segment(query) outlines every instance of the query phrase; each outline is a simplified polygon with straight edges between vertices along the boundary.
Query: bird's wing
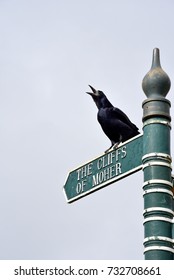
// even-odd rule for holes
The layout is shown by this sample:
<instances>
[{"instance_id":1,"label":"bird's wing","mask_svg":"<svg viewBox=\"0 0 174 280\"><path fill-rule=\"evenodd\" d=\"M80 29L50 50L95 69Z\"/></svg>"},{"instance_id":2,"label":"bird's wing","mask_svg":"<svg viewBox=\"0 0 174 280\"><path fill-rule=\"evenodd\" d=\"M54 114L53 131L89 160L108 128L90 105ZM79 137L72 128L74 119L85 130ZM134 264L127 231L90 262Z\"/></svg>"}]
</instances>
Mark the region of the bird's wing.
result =
<instances>
[{"instance_id":1,"label":"bird's wing","mask_svg":"<svg viewBox=\"0 0 174 280\"><path fill-rule=\"evenodd\" d=\"M114 118L118 119L122 122L126 124L131 128L134 130L137 130L138 132L138 129L135 124L133 124L125 113L118 108L114 107L109 109L110 111L110 116Z\"/></svg>"}]
</instances>

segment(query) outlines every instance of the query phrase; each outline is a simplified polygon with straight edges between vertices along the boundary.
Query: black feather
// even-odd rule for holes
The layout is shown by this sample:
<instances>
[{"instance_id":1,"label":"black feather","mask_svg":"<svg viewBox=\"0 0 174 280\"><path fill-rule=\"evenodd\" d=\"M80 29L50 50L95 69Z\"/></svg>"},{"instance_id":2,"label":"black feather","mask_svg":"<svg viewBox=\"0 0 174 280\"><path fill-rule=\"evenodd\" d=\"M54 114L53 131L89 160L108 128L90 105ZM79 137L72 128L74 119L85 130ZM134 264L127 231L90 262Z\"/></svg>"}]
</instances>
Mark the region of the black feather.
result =
<instances>
[{"instance_id":1,"label":"black feather","mask_svg":"<svg viewBox=\"0 0 174 280\"><path fill-rule=\"evenodd\" d=\"M98 109L98 111L97 118L104 132L110 140L111 142L111 146L109 149L113 147L117 147L121 141L122 142L123 142L139 134L138 128L137 128L135 124L132 123L125 113L118 108L114 107L107 98L105 94L101 91L99 90L95 90L93 87L89 86L92 90L92 92L86 92L91 95Z\"/></svg>"}]
</instances>

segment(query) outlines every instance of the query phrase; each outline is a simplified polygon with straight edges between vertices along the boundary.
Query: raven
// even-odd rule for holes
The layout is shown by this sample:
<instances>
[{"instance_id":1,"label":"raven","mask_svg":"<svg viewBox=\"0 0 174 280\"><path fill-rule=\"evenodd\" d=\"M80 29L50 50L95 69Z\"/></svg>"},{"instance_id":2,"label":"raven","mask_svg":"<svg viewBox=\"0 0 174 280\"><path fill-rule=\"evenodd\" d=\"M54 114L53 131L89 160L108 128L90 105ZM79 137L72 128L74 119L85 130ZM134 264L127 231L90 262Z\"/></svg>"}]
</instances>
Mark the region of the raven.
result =
<instances>
[{"instance_id":1,"label":"raven","mask_svg":"<svg viewBox=\"0 0 174 280\"><path fill-rule=\"evenodd\" d=\"M123 112L119 109L113 106L102 91L94 89L93 87L89 85L90 89L91 87L92 92L85 92L92 96L93 99L98 109L97 119L101 126L104 132L111 141L111 147L105 151L105 153L109 151L111 148L117 148L120 143L125 141L139 134L138 128L137 128L135 124L133 124L124 112Z\"/></svg>"}]
</instances>

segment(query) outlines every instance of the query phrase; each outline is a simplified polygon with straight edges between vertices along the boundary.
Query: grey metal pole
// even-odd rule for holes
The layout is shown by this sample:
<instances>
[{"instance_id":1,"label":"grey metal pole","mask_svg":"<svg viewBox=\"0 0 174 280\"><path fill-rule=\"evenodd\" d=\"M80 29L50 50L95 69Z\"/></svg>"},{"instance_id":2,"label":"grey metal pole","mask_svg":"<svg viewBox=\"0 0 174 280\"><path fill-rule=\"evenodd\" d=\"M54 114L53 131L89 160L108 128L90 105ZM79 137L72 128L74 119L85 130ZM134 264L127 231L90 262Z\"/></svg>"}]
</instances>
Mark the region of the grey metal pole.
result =
<instances>
[{"instance_id":1,"label":"grey metal pole","mask_svg":"<svg viewBox=\"0 0 174 280\"><path fill-rule=\"evenodd\" d=\"M144 253L145 259L152 260L169 260L173 259L174 253L172 233L174 212L173 205L173 195L172 188L173 186L171 173L172 169L171 165L170 142L171 117L170 116L170 101L165 98L170 88L170 80L168 76L162 69L160 64L159 49L155 48L153 51L153 55L152 66L150 70L146 75L143 80L142 86L147 98L143 103L143 128L144 132L143 139L143 162L144 182L143 186L144 204L144 233L145 237L144 242Z\"/></svg>"}]
</instances>

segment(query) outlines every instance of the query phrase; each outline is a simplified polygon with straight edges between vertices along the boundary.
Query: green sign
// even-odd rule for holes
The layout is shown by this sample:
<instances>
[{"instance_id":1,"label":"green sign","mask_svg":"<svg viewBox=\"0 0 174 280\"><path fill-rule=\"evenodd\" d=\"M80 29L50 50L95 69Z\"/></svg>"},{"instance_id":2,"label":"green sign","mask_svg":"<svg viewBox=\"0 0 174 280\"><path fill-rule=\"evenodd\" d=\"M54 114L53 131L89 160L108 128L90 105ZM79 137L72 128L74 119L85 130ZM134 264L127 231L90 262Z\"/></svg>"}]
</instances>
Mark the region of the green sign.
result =
<instances>
[{"instance_id":1,"label":"green sign","mask_svg":"<svg viewBox=\"0 0 174 280\"><path fill-rule=\"evenodd\" d=\"M116 149L111 150L107 153L100 156L73 170L69 174L66 181L64 186L64 190L67 202L70 203L99 189L104 187L141 169L142 167L143 145L143 135L141 134L127 141L122 144Z\"/></svg>"}]
</instances>

